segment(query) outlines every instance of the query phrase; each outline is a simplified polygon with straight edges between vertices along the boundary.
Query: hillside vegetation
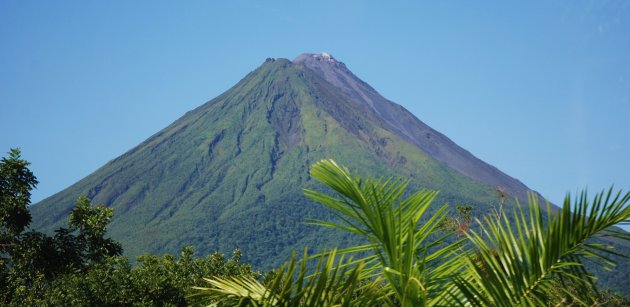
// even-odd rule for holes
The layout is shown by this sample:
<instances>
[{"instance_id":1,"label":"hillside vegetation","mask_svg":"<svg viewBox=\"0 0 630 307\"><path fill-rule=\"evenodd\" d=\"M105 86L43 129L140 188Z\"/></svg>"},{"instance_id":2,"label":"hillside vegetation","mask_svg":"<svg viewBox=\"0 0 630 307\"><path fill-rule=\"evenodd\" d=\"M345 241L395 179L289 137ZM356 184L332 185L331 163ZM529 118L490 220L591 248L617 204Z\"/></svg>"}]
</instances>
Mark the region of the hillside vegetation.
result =
<instances>
[{"instance_id":1,"label":"hillside vegetation","mask_svg":"<svg viewBox=\"0 0 630 307\"><path fill-rule=\"evenodd\" d=\"M354 169L361 169L374 176L413 178L413 186L440 190L439 201L473 205L481 212L489 211L498 203L494 187L481 183L463 175L432 158L412 144L382 127L379 118L368 109L358 107L344 94L309 70L285 60L267 61L225 93L194 110L120 157L116 158L77 183L31 207L34 228L49 233L65 224L67 213L81 194L98 203L108 204L118 212L111 221L111 237L122 243L126 255L132 258L145 253L176 253L185 245L196 245L202 253L210 253L218 250L226 253L236 248L247 251L243 259L267 270L284 262L292 250L305 247L322 248L326 242L337 242L341 245L357 243L353 237L306 225L302 222L309 218L330 218L329 213L320 209L301 192L305 188L319 188L309 175L308 169L313 162L332 157Z\"/></svg>"},{"instance_id":2,"label":"hillside vegetation","mask_svg":"<svg viewBox=\"0 0 630 307\"><path fill-rule=\"evenodd\" d=\"M435 191L423 190L410 194L405 192L409 183L398 180L378 180L357 176L330 160L316 163L311 170L312 176L331 188L327 193L307 189L307 197L325 205L338 219L310 221L316 225L331 228L336 232L349 232L363 238L364 244L312 255L306 250L300 260L294 252L289 262L263 276L247 264L241 263L241 251L235 250L230 260L216 252L204 258L195 258L192 247L183 248L180 257L143 255L133 267L122 253L118 243L105 236L114 211L102 205L93 206L85 196L78 199L68 218L68 228L59 228L53 236L27 230L31 217L26 209L30 202L30 191L38 183L17 149L0 162L0 256L0 304L8 306L182 306L188 305L247 306L393 306L472 305L476 306L589 305L624 306L630 301L608 291L599 291L595 280L583 264L594 259L598 267L614 268L616 254L612 246L594 243L588 239L601 236L626 241L630 240L630 234L609 227L630 218L630 193L600 193L590 202L584 194L572 205L568 197L561 211L543 213L536 197L532 197L526 209L518 207L512 214L495 212L476 222L483 226L477 231L470 227L470 207L459 207L461 214L449 215L447 204L428 213L437 196Z\"/></svg>"}]
</instances>

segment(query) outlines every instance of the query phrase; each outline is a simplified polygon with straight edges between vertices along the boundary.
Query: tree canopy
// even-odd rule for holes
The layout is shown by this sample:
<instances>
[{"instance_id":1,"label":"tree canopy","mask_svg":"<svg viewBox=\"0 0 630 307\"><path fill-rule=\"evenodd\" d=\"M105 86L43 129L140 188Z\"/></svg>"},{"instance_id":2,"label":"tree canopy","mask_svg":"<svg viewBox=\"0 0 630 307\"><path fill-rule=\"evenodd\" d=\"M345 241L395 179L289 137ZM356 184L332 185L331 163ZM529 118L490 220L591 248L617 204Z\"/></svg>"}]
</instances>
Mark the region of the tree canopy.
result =
<instances>
[{"instance_id":1,"label":"tree canopy","mask_svg":"<svg viewBox=\"0 0 630 307\"><path fill-rule=\"evenodd\" d=\"M138 258L136 267L127 258L122 256L122 246L107 236L107 228L115 211L102 204L92 205L90 199L82 196L77 199L75 206L68 214L68 228L59 228L51 235L27 229L31 219L28 209L30 202L30 191L37 183L37 179L28 168L29 163L21 158L20 149L12 149L0 163L0 231L2 236L0 255L0 305L5 306L185 306L189 304L186 295L191 294L193 285L199 284L204 276L231 276L235 275L259 278L260 274L249 265L240 263L242 253L237 249L229 259L219 252L203 257L194 257L194 248L184 246L179 257L167 254L162 256L145 255Z\"/></svg>"}]
</instances>

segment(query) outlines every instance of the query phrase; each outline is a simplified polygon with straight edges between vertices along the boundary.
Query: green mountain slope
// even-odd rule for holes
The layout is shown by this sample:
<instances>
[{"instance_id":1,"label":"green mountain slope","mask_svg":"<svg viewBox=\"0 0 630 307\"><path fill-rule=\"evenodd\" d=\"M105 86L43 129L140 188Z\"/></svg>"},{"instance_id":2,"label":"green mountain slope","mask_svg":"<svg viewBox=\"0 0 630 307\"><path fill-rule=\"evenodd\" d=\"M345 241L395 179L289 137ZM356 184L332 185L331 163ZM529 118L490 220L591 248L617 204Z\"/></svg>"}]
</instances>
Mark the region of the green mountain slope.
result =
<instances>
[{"instance_id":1,"label":"green mountain slope","mask_svg":"<svg viewBox=\"0 0 630 307\"><path fill-rule=\"evenodd\" d=\"M307 245L315 249L342 245L355 239L304 224L307 218L324 218L328 213L304 197L301 191L305 188L319 188L308 175L308 167L314 162L324 158L331 158L364 174L380 177L412 178L412 186L440 190L438 202L463 203L475 206L478 216L489 212L498 202L493 184L457 170L448 160L433 157L436 150L422 149L421 144L408 135L414 131L411 127L404 132L384 115L384 111L368 103L358 103L356 93L342 90L324 74L306 62L269 59L228 91L185 115L125 154L111 161L77 183L32 207L34 229L50 231L65 224L66 215L79 195L86 195L96 203L103 203L116 209L110 228L111 236L122 243L126 254L131 257L144 253L174 253L183 245L195 245L201 253L242 249L246 260L263 269L278 265L290 255L290 251ZM467 151L452 156L466 157ZM449 147L440 147L438 151L446 152ZM405 119L410 126L412 119Z\"/></svg>"},{"instance_id":2,"label":"green mountain slope","mask_svg":"<svg viewBox=\"0 0 630 307\"><path fill-rule=\"evenodd\" d=\"M286 250L280 243L288 240L290 247L302 239L306 243L310 241L309 226L303 226L304 218L318 216L320 207L310 204L302 195L302 189L311 184L307 169L311 163L323 158L335 158L351 167L381 176L397 176L414 178L418 185L442 190L444 195L463 200L468 195L485 196L485 201L492 201L493 189L465 177L429 157L406 142L378 126L378 122L368 110L357 110L343 94L307 70L296 67L286 60L267 62L224 94L191 112L124 155L112 161L76 184L32 208L36 227L49 230L64 223L64 217L78 195L85 194L96 202L108 204L116 208L116 217L112 224L112 237L122 241L128 254L135 255L144 252L171 252L186 244L194 244L205 250L241 248L260 259L251 259L259 264L268 259L266 255L284 254Z\"/></svg>"}]
</instances>

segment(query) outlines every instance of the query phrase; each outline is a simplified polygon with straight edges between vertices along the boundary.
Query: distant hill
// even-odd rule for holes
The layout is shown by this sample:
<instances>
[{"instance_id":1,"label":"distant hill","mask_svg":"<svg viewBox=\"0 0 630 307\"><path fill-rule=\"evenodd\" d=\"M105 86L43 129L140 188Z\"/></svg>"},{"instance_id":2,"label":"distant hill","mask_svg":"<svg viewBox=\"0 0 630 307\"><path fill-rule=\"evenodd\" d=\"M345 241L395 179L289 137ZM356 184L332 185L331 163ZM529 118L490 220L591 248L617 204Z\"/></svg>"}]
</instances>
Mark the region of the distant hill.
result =
<instances>
[{"instance_id":1,"label":"distant hill","mask_svg":"<svg viewBox=\"0 0 630 307\"><path fill-rule=\"evenodd\" d=\"M127 255L132 257L144 253L175 253L183 245L194 245L202 253L218 251L227 252L238 247L244 251L245 259L263 270L279 264L290 255L290 251L307 245L313 248L341 246L356 239L335 232L303 224L307 218L329 217L323 207L308 200L301 194L304 188L322 188L309 177L308 168L314 162L324 158L331 158L367 176L411 178L413 187L440 190L439 203L467 204L475 206L475 214L479 216L491 211L498 203L495 187L500 186L512 197L525 199L529 187L479 159L421 121L401 106L386 99L366 83L357 78L344 64L328 54L302 54L294 60L269 59L226 92L193 110L126 153L116 158L75 184L31 207L34 228L49 231L65 224L67 214L79 195L86 195L96 203L103 203L115 208L115 216L109 229L112 237L121 242ZM630 279L626 263L622 280L627 284Z\"/></svg>"}]
</instances>

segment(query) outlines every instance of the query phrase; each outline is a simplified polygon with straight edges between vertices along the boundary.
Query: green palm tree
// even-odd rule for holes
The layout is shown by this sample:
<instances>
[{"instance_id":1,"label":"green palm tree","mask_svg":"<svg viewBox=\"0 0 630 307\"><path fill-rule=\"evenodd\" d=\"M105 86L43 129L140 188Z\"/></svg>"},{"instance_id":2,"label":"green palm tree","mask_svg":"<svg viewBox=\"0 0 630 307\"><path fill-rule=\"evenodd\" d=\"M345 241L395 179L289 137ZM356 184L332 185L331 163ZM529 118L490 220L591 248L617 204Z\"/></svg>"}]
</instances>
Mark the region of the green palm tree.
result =
<instances>
[{"instance_id":1,"label":"green palm tree","mask_svg":"<svg viewBox=\"0 0 630 307\"><path fill-rule=\"evenodd\" d=\"M349 170L331 160L322 160L311 167L312 176L334 190L338 197L311 190L304 191L306 195L327 207L338 217L338 221L311 221L311 223L354 233L366 239L366 244L310 256L305 253L300 261L293 258L279 270L271 282L263 284L257 280L239 277L225 279L208 278L209 287L198 287L194 298L216 306L364 306L369 305L402 306L526 306L546 304L552 291L559 288L566 289L595 288L594 281L583 267L584 260L593 260L605 266L615 265L610 255L616 255L609 245L588 241L599 235L630 241L630 234L609 228L630 218L629 193L612 195L612 191L596 196L591 204L583 193L571 211L570 198L565 200L562 210L554 213L548 206L544 217L536 198L530 196L527 213L518 208L514 211L514 223L504 216L489 216L481 223L481 232L469 231L462 240L448 239L452 234L441 232L440 226L447 215L447 205L440 206L432 215L425 214L438 192L422 190L403 198L408 182L397 180L376 180L352 175ZM594 303L594 299L567 290L562 293L562 299L584 304ZM316 266L311 265L316 258Z\"/></svg>"},{"instance_id":2,"label":"green palm tree","mask_svg":"<svg viewBox=\"0 0 630 307\"><path fill-rule=\"evenodd\" d=\"M572 207L570 197L566 196L562 209L558 212L553 212L547 202L546 215L542 213L541 207L536 197L530 194L528 215L518 205L513 212L514 222L509 221L507 217L499 218L491 216L485 218L485 223L481 223L481 233L472 232L467 236L473 245L475 253L463 258L462 265L467 269L456 279L457 291L452 292L452 301L461 305L484 306L543 306L549 303L550 295L560 289L562 297L560 303L574 302L583 305L593 305L597 303L596 298L589 294L597 292L593 277L585 270L584 261L590 261L610 269L616 264L611 256L624 256L615 252L606 240L592 240L596 238L615 238L623 240L630 240L630 234L610 227L630 218L630 209L627 205L630 199L630 193L623 194L619 192L614 195L611 188L607 193L600 193L590 203L584 191Z\"/></svg>"}]
</instances>

